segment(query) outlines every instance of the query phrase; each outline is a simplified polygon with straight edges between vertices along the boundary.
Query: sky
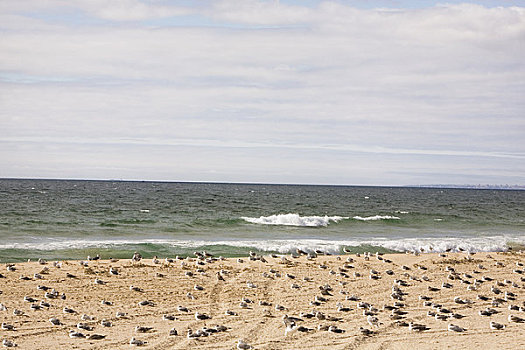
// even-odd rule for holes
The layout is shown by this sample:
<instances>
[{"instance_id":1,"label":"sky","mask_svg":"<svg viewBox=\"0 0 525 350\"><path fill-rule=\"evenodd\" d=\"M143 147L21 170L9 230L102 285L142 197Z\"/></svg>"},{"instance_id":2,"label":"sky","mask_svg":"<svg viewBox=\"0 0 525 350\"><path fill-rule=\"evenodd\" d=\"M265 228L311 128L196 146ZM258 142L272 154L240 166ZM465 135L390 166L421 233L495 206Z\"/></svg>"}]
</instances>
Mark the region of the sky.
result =
<instances>
[{"instance_id":1,"label":"sky","mask_svg":"<svg viewBox=\"0 0 525 350\"><path fill-rule=\"evenodd\" d=\"M240 0L208 1L128 0L1 0L0 11L0 177L280 183L368 185L481 184L525 184L525 1L333 1L299 0L279 1Z\"/></svg>"}]
</instances>

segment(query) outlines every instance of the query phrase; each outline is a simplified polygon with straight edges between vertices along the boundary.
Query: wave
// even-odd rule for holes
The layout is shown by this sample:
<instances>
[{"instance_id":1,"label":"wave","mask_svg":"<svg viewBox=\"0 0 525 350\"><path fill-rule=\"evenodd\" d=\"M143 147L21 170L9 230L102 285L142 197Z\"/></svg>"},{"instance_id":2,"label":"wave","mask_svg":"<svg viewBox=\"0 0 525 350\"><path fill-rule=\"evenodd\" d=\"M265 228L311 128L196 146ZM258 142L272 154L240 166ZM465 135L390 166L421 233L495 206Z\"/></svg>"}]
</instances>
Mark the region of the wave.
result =
<instances>
[{"instance_id":1,"label":"wave","mask_svg":"<svg viewBox=\"0 0 525 350\"><path fill-rule=\"evenodd\" d=\"M388 220L400 220L400 218L395 216L385 215L377 215L373 216L365 217L358 216L354 216L353 219L363 221L369 221Z\"/></svg>"},{"instance_id":2,"label":"wave","mask_svg":"<svg viewBox=\"0 0 525 350\"><path fill-rule=\"evenodd\" d=\"M289 214L282 214L267 216L262 216L258 218L248 217L242 217L240 218L246 221L255 224L272 225L299 226L302 227L326 227L332 222L336 223L342 220L349 219L349 217L335 216L301 216L298 214L287 213Z\"/></svg>"},{"instance_id":3,"label":"wave","mask_svg":"<svg viewBox=\"0 0 525 350\"><path fill-rule=\"evenodd\" d=\"M83 251L109 250L113 252L123 251L132 252L136 250L147 253L146 255L177 255L192 254L193 250L204 249L227 256L245 255L250 250L254 250L264 253L274 252L283 254L294 252L297 248L308 251L322 250L334 254L339 254L345 246L354 252L373 251L377 250L391 252L419 251L422 247L424 252L466 251L475 252L489 252L506 251L509 246L525 247L525 237L518 235L498 235L500 236L432 238L388 238L384 237L368 238L356 238L349 240L298 239L246 240L182 240L160 239L112 240L72 240L68 239L34 243L14 243L0 244L0 257L5 255L4 252L15 250L26 255L35 252L53 251L57 256L62 256L60 252ZM85 258L84 254L71 258Z\"/></svg>"}]
</instances>

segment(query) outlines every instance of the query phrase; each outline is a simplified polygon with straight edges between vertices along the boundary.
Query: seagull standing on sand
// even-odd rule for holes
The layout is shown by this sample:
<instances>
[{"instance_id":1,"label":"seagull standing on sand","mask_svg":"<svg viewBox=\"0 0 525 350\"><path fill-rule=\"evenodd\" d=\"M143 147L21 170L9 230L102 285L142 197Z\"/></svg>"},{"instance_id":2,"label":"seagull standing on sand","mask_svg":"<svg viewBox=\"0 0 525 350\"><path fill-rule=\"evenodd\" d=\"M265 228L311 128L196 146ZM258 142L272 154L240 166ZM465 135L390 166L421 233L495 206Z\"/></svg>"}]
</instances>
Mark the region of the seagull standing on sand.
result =
<instances>
[{"instance_id":1,"label":"seagull standing on sand","mask_svg":"<svg viewBox=\"0 0 525 350\"><path fill-rule=\"evenodd\" d=\"M17 347L17 344L12 341L8 340L9 339L4 339L2 343L3 346L6 347Z\"/></svg>"},{"instance_id":2,"label":"seagull standing on sand","mask_svg":"<svg viewBox=\"0 0 525 350\"><path fill-rule=\"evenodd\" d=\"M86 337L87 340L101 340L106 338L106 335L95 334L91 334Z\"/></svg>"},{"instance_id":3,"label":"seagull standing on sand","mask_svg":"<svg viewBox=\"0 0 525 350\"><path fill-rule=\"evenodd\" d=\"M426 325L414 323L413 322L409 322L409 330L414 331L420 332L423 331L431 329L426 326Z\"/></svg>"},{"instance_id":4,"label":"seagull standing on sand","mask_svg":"<svg viewBox=\"0 0 525 350\"><path fill-rule=\"evenodd\" d=\"M490 328L494 330L501 330L505 328L505 325L492 321L490 323Z\"/></svg>"},{"instance_id":5,"label":"seagull standing on sand","mask_svg":"<svg viewBox=\"0 0 525 350\"><path fill-rule=\"evenodd\" d=\"M132 337L129 344L133 346L142 346L146 344L148 342L140 340L133 337Z\"/></svg>"},{"instance_id":6,"label":"seagull standing on sand","mask_svg":"<svg viewBox=\"0 0 525 350\"><path fill-rule=\"evenodd\" d=\"M137 252L136 251L133 255L132 259L130 259L134 262L139 262L142 258L141 254Z\"/></svg>"},{"instance_id":7,"label":"seagull standing on sand","mask_svg":"<svg viewBox=\"0 0 525 350\"><path fill-rule=\"evenodd\" d=\"M49 322L53 324L54 325L62 325L61 321L57 318L53 317L49 319Z\"/></svg>"},{"instance_id":8,"label":"seagull standing on sand","mask_svg":"<svg viewBox=\"0 0 525 350\"><path fill-rule=\"evenodd\" d=\"M3 323L2 322L1 327L2 330L13 331L15 330L15 327L13 325L5 323Z\"/></svg>"},{"instance_id":9,"label":"seagull standing on sand","mask_svg":"<svg viewBox=\"0 0 525 350\"><path fill-rule=\"evenodd\" d=\"M450 331L459 332L465 332L466 330L466 329L453 324L449 324L448 326L448 330Z\"/></svg>"},{"instance_id":10,"label":"seagull standing on sand","mask_svg":"<svg viewBox=\"0 0 525 350\"><path fill-rule=\"evenodd\" d=\"M195 315L195 319L198 320L203 320L210 319L211 317L207 315L202 313L202 314L198 312L196 312Z\"/></svg>"},{"instance_id":11,"label":"seagull standing on sand","mask_svg":"<svg viewBox=\"0 0 525 350\"><path fill-rule=\"evenodd\" d=\"M368 317L367 315L367 321L370 325L371 326L375 326L379 328L379 324L382 324L379 321L379 319L377 317L369 315Z\"/></svg>"},{"instance_id":12,"label":"seagull standing on sand","mask_svg":"<svg viewBox=\"0 0 525 350\"><path fill-rule=\"evenodd\" d=\"M525 322L525 319L519 317L511 314L508 317L508 321L511 322L521 323Z\"/></svg>"},{"instance_id":13,"label":"seagull standing on sand","mask_svg":"<svg viewBox=\"0 0 525 350\"><path fill-rule=\"evenodd\" d=\"M69 335L70 338L85 338L85 335L82 333L78 332L74 330L70 330Z\"/></svg>"},{"instance_id":14,"label":"seagull standing on sand","mask_svg":"<svg viewBox=\"0 0 525 350\"><path fill-rule=\"evenodd\" d=\"M253 347L245 342L244 340L240 339L237 342L237 349L242 350L253 349Z\"/></svg>"}]
</instances>

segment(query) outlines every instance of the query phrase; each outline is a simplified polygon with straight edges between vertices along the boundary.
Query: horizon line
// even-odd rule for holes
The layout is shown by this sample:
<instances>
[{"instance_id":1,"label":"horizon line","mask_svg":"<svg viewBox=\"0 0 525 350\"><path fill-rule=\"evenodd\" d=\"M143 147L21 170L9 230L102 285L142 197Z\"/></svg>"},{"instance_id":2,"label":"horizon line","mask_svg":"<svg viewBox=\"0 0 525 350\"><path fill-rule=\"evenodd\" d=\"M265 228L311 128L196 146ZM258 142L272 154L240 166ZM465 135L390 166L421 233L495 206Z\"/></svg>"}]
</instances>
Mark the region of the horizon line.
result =
<instances>
[{"instance_id":1,"label":"horizon line","mask_svg":"<svg viewBox=\"0 0 525 350\"><path fill-rule=\"evenodd\" d=\"M77 178L49 178L27 177L0 177L0 181L5 180L29 180L52 181L80 181L103 182L132 182L155 183L170 183L193 184L213 184L236 185L262 185L285 186L320 186L343 187L372 187L395 188L430 188L453 189L468 189L491 190L525 190L525 185L521 184L415 184L393 185L347 184L302 183L282 183L260 182L248 182L208 181L168 180L134 179L111 179Z\"/></svg>"}]
</instances>

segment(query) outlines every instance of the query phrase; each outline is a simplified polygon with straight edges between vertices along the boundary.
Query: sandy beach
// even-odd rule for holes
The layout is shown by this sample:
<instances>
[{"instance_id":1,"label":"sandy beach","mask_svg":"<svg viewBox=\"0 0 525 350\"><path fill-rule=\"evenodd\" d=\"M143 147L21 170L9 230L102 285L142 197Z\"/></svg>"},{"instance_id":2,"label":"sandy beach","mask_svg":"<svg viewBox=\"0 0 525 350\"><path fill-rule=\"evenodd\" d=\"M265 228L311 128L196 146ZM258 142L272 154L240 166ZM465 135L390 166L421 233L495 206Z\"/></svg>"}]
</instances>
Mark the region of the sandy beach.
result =
<instances>
[{"instance_id":1,"label":"sandy beach","mask_svg":"<svg viewBox=\"0 0 525 350\"><path fill-rule=\"evenodd\" d=\"M21 349L113 349L130 348L131 337L147 343L140 347L147 349L235 349L240 338L255 349L510 349L525 348L525 323L510 322L509 314L524 318L525 284L522 273L525 255L518 253L479 253L469 256L463 253L450 253L443 256L433 254L411 254L330 256L320 255L315 258L283 256L276 257L266 256L262 260L204 258L154 262L148 258L135 263L129 259L88 261L86 267L77 261L17 263L8 270L4 264L1 272L0 285L1 320L8 329L11 324L15 330L0 329L0 339L14 342ZM206 334L196 338L187 337L188 328L196 335L204 327L208 327ZM407 324L411 323L425 325L426 330L414 331ZM72 329L90 338L71 338L68 334ZM490 329L490 321L505 325L503 330ZM458 332L448 330L449 324L457 325L466 331ZM488 317L480 315L479 310L493 309ZM196 313L203 314L210 319L196 320ZM361 333L360 326L373 332L368 335ZM101 325L102 319L111 322L110 328ZM137 332L136 326L148 327L145 332ZM58 318L59 325L53 325L48 319ZM283 321L284 315L301 319ZM94 339L94 334L103 335L104 339ZM77 329L77 323L84 323L84 329ZM174 320L165 319L164 315L174 316ZM72 309L70 314L63 311L65 307ZM169 335L173 328L178 335ZM110 268L119 273L111 275ZM119 311L125 317L116 317Z\"/></svg>"}]
</instances>

